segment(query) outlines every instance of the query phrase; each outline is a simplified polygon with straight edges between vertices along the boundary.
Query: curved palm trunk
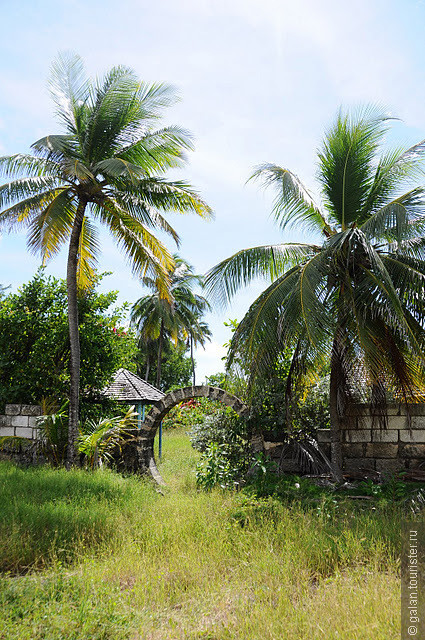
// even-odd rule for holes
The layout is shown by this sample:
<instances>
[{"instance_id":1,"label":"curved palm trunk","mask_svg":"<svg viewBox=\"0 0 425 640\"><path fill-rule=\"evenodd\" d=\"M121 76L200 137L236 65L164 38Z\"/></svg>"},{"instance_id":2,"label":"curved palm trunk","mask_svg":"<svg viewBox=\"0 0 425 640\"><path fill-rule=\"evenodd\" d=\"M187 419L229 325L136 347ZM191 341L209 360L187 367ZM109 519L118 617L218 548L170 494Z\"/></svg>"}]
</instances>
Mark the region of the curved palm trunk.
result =
<instances>
[{"instance_id":1,"label":"curved palm trunk","mask_svg":"<svg viewBox=\"0 0 425 640\"><path fill-rule=\"evenodd\" d=\"M161 377L161 366L162 358L163 342L164 326L164 322L162 319L161 323L159 339L158 351L157 370L156 382L156 386L159 390L160 387Z\"/></svg>"},{"instance_id":2,"label":"curved palm trunk","mask_svg":"<svg viewBox=\"0 0 425 640\"><path fill-rule=\"evenodd\" d=\"M193 340L193 336L191 332L190 337L190 353L192 368L192 372L193 386L195 386L195 363L194 359Z\"/></svg>"},{"instance_id":3,"label":"curved palm trunk","mask_svg":"<svg viewBox=\"0 0 425 640\"><path fill-rule=\"evenodd\" d=\"M330 388L330 411L331 433L331 459L334 477L337 482L343 482L342 467L342 446L341 439L342 415L340 403L340 388L344 383L344 376L342 364L342 329L338 327L335 333L331 357Z\"/></svg>"},{"instance_id":4,"label":"curved palm trunk","mask_svg":"<svg viewBox=\"0 0 425 640\"><path fill-rule=\"evenodd\" d=\"M146 362L145 379L147 383L149 381L150 363L150 356L148 350L147 351L147 358Z\"/></svg>"},{"instance_id":5,"label":"curved palm trunk","mask_svg":"<svg viewBox=\"0 0 425 640\"><path fill-rule=\"evenodd\" d=\"M68 445L67 452L67 469L78 464L77 446L78 432L79 408L80 362L80 349L77 292L77 272L79 253L79 246L86 205L86 201L80 201L77 210L71 234L68 254L67 271L67 286L68 314L70 345L70 384L69 407Z\"/></svg>"}]
</instances>

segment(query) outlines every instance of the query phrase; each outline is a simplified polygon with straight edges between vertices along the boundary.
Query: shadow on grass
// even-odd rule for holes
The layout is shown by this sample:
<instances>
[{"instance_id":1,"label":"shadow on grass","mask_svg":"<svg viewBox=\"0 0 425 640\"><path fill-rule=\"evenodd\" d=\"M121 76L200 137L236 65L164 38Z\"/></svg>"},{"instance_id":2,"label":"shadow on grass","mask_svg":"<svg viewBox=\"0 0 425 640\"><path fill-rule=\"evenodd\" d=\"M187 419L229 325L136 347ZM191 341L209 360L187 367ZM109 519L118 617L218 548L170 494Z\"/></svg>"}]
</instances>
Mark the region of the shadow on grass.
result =
<instances>
[{"instance_id":1,"label":"shadow on grass","mask_svg":"<svg viewBox=\"0 0 425 640\"><path fill-rule=\"evenodd\" d=\"M156 497L151 485L136 478L124 478L108 471L88 472L77 470L67 472L63 469L53 469L48 467L24 468L3 461L0 465L0 503L2 507L0 514L0 572L22 573L35 568L41 568L53 562L72 562L89 549L97 552L117 545L125 535L126 514L137 508L139 503Z\"/></svg>"}]
</instances>

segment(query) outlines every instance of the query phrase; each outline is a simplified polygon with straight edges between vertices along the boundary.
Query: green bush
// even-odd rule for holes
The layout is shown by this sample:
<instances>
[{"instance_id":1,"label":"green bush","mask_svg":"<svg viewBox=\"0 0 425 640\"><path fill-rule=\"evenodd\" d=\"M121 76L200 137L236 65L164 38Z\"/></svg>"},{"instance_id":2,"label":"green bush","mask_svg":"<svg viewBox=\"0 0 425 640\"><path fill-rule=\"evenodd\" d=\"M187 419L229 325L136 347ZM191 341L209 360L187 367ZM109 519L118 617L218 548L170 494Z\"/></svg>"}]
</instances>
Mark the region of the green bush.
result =
<instances>
[{"instance_id":1,"label":"green bush","mask_svg":"<svg viewBox=\"0 0 425 640\"><path fill-rule=\"evenodd\" d=\"M213 415L207 415L188 432L193 447L203 453L196 469L197 485L205 489L209 489L216 485L224 487L233 487L239 484L252 462L252 456L249 441L249 435L246 422L231 409L227 407L219 407Z\"/></svg>"},{"instance_id":2,"label":"green bush","mask_svg":"<svg viewBox=\"0 0 425 640\"><path fill-rule=\"evenodd\" d=\"M50 397L59 407L67 399L69 391L69 359L70 355L68 330L66 281L47 276L41 268L30 282L21 286L17 293L10 294L0 299L0 409L6 403L39 403L43 397ZM118 292L100 293L94 288L79 298L79 319L80 325L82 418L96 416L100 409L93 407L93 402L101 400L103 404L110 404L99 397L99 391L109 383L114 372L121 367L133 369L137 347L134 335L121 326L127 307L114 308ZM98 276L96 283L100 282L102 276Z\"/></svg>"}]
</instances>

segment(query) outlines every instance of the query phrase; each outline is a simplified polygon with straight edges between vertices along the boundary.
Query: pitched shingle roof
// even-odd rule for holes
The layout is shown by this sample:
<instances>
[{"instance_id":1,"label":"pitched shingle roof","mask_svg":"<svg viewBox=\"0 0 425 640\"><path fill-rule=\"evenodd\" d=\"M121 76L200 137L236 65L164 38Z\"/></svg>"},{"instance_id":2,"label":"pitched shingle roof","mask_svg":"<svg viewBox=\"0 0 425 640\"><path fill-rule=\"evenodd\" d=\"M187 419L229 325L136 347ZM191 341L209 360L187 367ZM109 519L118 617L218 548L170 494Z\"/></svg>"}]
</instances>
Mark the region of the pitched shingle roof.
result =
<instances>
[{"instance_id":1,"label":"pitched shingle roof","mask_svg":"<svg viewBox=\"0 0 425 640\"><path fill-rule=\"evenodd\" d=\"M105 395L121 402L135 403L138 402L150 404L160 401L165 396L162 392L135 374L125 369L121 368L115 374L114 379L110 386L103 391Z\"/></svg>"}]
</instances>

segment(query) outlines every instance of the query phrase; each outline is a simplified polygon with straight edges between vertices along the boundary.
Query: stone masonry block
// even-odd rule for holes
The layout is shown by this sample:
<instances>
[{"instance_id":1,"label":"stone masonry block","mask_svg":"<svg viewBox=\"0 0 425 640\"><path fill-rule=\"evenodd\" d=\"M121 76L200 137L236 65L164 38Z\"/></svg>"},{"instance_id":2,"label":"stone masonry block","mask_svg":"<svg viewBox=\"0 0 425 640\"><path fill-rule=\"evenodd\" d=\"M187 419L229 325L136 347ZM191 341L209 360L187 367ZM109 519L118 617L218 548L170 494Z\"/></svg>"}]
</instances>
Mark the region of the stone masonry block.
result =
<instances>
[{"instance_id":1,"label":"stone masonry block","mask_svg":"<svg viewBox=\"0 0 425 640\"><path fill-rule=\"evenodd\" d=\"M8 416L2 415L0 415L0 428L6 426L7 426L7 420Z\"/></svg>"},{"instance_id":2,"label":"stone masonry block","mask_svg":"<svg viewBox=\"0 0 425 640\"><path fill-rule=\"evenodd\" d=\"M207 397L208 395L208 387L205 385L203 385L200 390L199 393L199 397Z\"/></svg>"},{"instance_id":3,"label":"stone masonry block","mask_svg":"<svg viewBox=\"0 0 425 640\"><path fill-rule=\"evenodd\" d=\"M372 470L376 469L375 468L375 460L371 458L352 458L350 459L346 459L344 465L344 469L347 471Z\"/></svg>"},{"instance_id":4,"label":"stone masonry block","mask_svg":"<svg viewBox=\"0 0 425 640\"><path fill-rule=\"evenodd\" d=\"M1 427L0 430L0 437L13 436L15 435L15 431L14 427Z\"/></svg>"},{"instance_id":5,"label":"stone masonry block","mask_svg":"<svg viewBox=\"0 0 425 640\"><path fill-rule=\"evenodd\" d=\"M38 405L22 405L21 408L21 415L34 416L40 416L41 414L41 407Z\"/></svg>"},{"instance_id":6,"label":"stone masonry block","mask_svg":"<svg viewBox=\"0 0 425 640\"><path fill-rule=\"evenodd\" d=\"M178 400L179 402L184 399L182 398L184 397L182 389L178 389L174 391L174 395L177 401Z\"/></svg>"},{"instance_id":7,"label":"stone masonry block","mask_svg":"<svg viewBox=\"0 0 425 640\"><path fill-rule=\"evenodd\" d=\"M357 429L359 430L349 430L345 431L345 438L346 442L371 442L371 430Z\"/></svg>"},{"instance_id":8,"label":"stone masonry block","mask_svg":"<svg viewBox=\"0 0 425 640\"><path fill-rule=\"evenodd\" d=\"M418 404L413 404L409 405L408 411L411 416L425 416L425 404L421 403L416 403ZM405 416L407 414L407 410L405 405L402 405L402 412Z\"/></svg>"},{"instance_id":9,"label":"stone masonry block","mask_svg":"<svg viewBox=\"0 0 425 640\"><path fill-rule=\"evenodd\" d=\"M219 396L219 392L217 388L214 388L210 391L209 396L212 401L213 400L217 400Z\"/></svg>"},{"instance_id":10,"label":"stone masonry block","mask_svg":"<svg viewBox=\"0 0 425 640\"><path fill-rule=\"evenodd\" d=\"M413 431L406 430L400 431L400 442L404 442L425 443L425 429L423 430L411 430Z\"/></svg>"},{"instance_id":11,"label":"stone masonry block","mask_svg":"<svg viewBox=\"0 0 425 640\"><path fill-rule=\"evenodd\" d=\"M343 458L360 458L364 457L364 443L350 443L348 444L342 444L342 454Z\"/></svg>"},{"instance_id":12,"label":"stone masonry block","mask_svg":"<svg viewBox=\"0 0 425 640\"><path fill-rule=\"evenodd\" d=\"M385 443L379 442L372 443L368 443L366 446L366 457L383 458L396 458L398 453L398 444Z\"/></svg>"},{"instance_id":13,"label":"stone masonry block","mask_svg":"<svg viewBox=\"0 0 425 640\"><path fill-rule=\"evenodd\" d=\"M421 468L421 470L424 470L424 459L418 458L411 458L405 461L408 462L408 468L411 469L416 469Z\"/></svg>"},{"instance_id":14,"label":"stone masonry block","mask_svg":"<svg viewBox=\"0 0 425 640\"><path fill-rule=\"evenodd\" d=\"M403 458L425 458L425 444L406 444L400 448L399 456Z\"/></svg>"},{"instance_id":15,"label":"stone masonry block","mask_svg":"<svg viewBox=\"0 0 425 640\"><path fill-rule=\"evenodd\" d=\"M11 425L17 427L28 427L28 416L25 416L17 415L11 417Z\"/></svg>"},{"instance_id":16,"label":"stone masonry block","mask_svg":"<svg viewBox=\"0 0 425 640\"><path fill-rule=\"evenodd\" d=\"M365 404L356 404L348 407L348 415L353 416L361 416L370 415L370 413L369 406Z\"/></svg>"},{"instance_id":17,"label":"stone masonry block","mask_svg":"<svg viewBox=\"0 0 425 640\"><path fill-rule=\"evenodd\" d=\"M15 431L15 435L18 437L32 439L32 428L24 427L16 427Z\"/></svg>"},{"instance_id":18,"label":"stone masonry block","mask_svg":"<svg viewBox=\"0 0 425 640\"><path fill-rule=\"evenodd\" d=\"M398 458L392 459L376 459L376 470L383 473L387 472L388 473L395 473L405 468L405 463L402 459Z\"/></svg>"},{"instance_id":19,"label":"stone masonry block","mask_svg":"<svg viewBox=\"0 0 425 640\"><path fill-rule=\"evenodd\" d=\"M389 416L388 418L388 422L387 429L390 430L405 429L407 426L407 417L405 416Z\"/></svg>"},{"instance_id":20,"label":"stone masonry block","mask_svg":"<svg viewBox=\"0 0 425 640\"><path fill-rule=\"evenodd\" d=\"M320 443L331 442L331 433L332 433L330 429L318 429L316 433L317 435L317 441Z\"/></svg>"},{"instance_id":21,"label":"stone masonry block","mask_svg":"<svg viewBox=\"0 0 425 640\"><path fill-rule=\"evenodd\" d=\"M32 438L33 440L37 440L41 439L41 436L40 429L36 428L33 428L32 431Z\"/></svg>"},{"instance_id":22,"label":"stone masonry block","mask_svg":"<svg viewBox=\"0 0 425 640\"><path fill-rule=\"evenodd\" d=\"M342 429L345 430L350 430L354 429L361 428L358 423L358 418L354 416L347 416L349 417L344 417L343 422Z\"/></svg>"},{"instance_id":23,"label":"stone masonry block","mask_svg":"<svg viewBox=\"0 0 425 640\"><path fill-rule=\"evenodd\" d=\"M24 416L20 415L18 416L11 416L10 418L10 422L11 426L20 427L28 427L29 416Z\"/></svg>"},{"instance_id":24,"label":"stone masonry block","mask_svg":"<svg viewBox=\"0 0 425 640\"><path fill-rule=\"evenodd\" d=\"M372 442L384 442L397 443L399 438L399 431L394 429L383 429L379 430L372 430Z\"/></svg>"},{"instance_id":25,"label":"stone masonry block","mask_svg":"<svg viewBox=\"0 0 425 640\"><path fill-rule=\"evenodd\" d=\"M397 404L391 404L387 405L387 415L390 416L396 416L401 415L401 405Z\"/></svg>"},{"instance_id":26,"label":"stone masonry block","mask_svg":"<svg viewBox=\"0 0 425 640\"><path fill-rule=\"evenodd\" d=\"M17 404L6 404L5 411L6 415L15 416L20 415L21 407L21 405Z\"/></svg>"},{"instance_id":27,"label":"stone masonry block","mask_svg":"<svg viewBox=\"0 0 425 640\"><path fill-rule=\"evenodd\" d=\"M411 419L411 429L417 429L422 430L420 429L425 429L425 416L413 416ZM406 421L406 427L404 428L408 428L407 422Z\"/></svg>"},{"instance_id":28,"label":"stone masonry block","mask_svg":"<svg viewBox=\"0 0 425 640\"><path fill-rule=\"evenodd\" d=\"M28 426L33 428L37 428L38 426L38 417L34 416L29 416L28 419Z\"/></svg>"}]
</instances>

